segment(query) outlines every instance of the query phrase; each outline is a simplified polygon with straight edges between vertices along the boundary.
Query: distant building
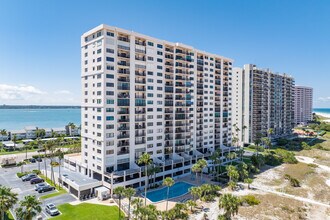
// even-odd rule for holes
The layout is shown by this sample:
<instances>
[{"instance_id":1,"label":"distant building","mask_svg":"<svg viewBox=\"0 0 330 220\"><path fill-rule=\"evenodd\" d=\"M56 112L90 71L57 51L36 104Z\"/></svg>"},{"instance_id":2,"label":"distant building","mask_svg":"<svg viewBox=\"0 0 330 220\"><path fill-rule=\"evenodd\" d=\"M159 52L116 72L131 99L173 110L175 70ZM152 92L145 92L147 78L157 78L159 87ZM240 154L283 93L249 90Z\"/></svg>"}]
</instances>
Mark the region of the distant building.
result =
<instances>
[{"instance_id":1,"label":"distant building","mask_svg":"<svg viewBox=\"0 0 330 220\"><path fill-rule=\"evenodd\" d=\"M261 69L256 67L256 65L248 64L241 68L233 68L233 124L238 123L240 131L242 131L240 138L244 143L253 143L259 136L263 137L268 136L272 138L276 138L288 136L292 134L292 130L294 126L294 79L290 76L286 74L280 74L274 73L268 69ZM273 129L273 134L269 135L268 134L269 129Z\"/></svg>"},{"instance_id":2,"label":"distant building","mask_svg":"<svg viewBox=\"0 0 330 220\"><path fill-rule=\"evenodd\" d=\"M313 112L313 88L304 86L295 86L295 113L295 124L305 124L312 120L313 116L312 114Z\"/></svg>"}]
</instances>

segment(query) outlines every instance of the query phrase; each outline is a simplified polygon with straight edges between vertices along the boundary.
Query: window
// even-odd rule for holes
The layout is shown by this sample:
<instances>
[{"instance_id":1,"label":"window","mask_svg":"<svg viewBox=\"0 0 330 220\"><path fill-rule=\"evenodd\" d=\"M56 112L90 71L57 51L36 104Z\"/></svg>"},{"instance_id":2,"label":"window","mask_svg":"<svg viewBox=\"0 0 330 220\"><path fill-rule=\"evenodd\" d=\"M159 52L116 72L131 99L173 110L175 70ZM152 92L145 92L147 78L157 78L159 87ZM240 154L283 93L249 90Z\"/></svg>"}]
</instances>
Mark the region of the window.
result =
<instances>
[{"instance_id":1,"label":"window","mask_svg":"<svg viewBox=\"0 0 330 220\"><path fill-rule=\"evenodd\" d=\"M163 52L159 51L157 51L157 55L163 55Z\"/></svg>"},{"instance_id":2,"label":"window","mask_svg":"<svg viewBox=\"0 0 330 220\"><path fill-rule=\"evenodd\" d=\"M154 43L152 42L148 42L148 46L154 46Z\"/></svg>"},{"instance_id":3,"label":"window","mask_svg":"<svg viewBox=\"0 0 330 220\"><path fill-rule=\"evenodd\" d=\"M114 94L114 91L106 91L106 95L111 96L115 95Z\"/></svg>"},{"instance_id":4,"label":"window","mask_svg":"<svg viewBox=\"0 0 330 220\"><path fill-rule=\"evenodd\" d=\"M114 79L114 75L112 74L106 74L106 78L113 79Z\"/></svg>"},{"instance_id":5,"label":"window","mask_svg":"<svg viewBox=\"0 0 330 220\"><path fill-rule=\"evenodd\" d=\"M153 61L155 59L152 57L148 56L148 58L146 58L150 61Z\"/></svg>"},{"instance_id":6,"label":"window","mask_svg":"<svg viewBox=\"0 0 330 220\"><path fill-rule=\"evenodd\" d=\"M97 65L97 70L101 70L102 66L100 64L98 67Z\"/></svg>"},{"instance_id":7,"label":"window","mask_svg":"<svg viewBox=\"0 0 330 220\"><path fill-rule=\"evenodd\" d=\"M163 46L164 45L159 44L157 44L157 48L161 48L162 50Z\"/></svg>"},{"instance_id":8,"label":"window","mask_svg":"<svg viewBox=\"0 0 330 220\"><path fill-rule=\"evenodd\" d=\"M159 58L157 58L157 62L163 62L163 60Z\"/></svg>"},{"instance_id":9,"label":"window","mask_svg":"<svg viewBox=\"0 0 330 220\"><path fill-rule=\"evenodd\" d=\"M106 103L109 104L114 104L114 100L112 99L107 99Z\"/></svg>"},{"instance_id":10,"label":"window","mask_svg":"<svg viewBox=\"0 0 330 220\"><path fill-rule=\"evenodd\" d=\"M157 66L157 69L162 69L162 66Z\"/></svg>"},{"instance_id":11,"label":"window","mask_svg":"<svg viewBox=\"0 0 330 220\"><path fill-rule=\"evenodd\" d=\"M157 72L157 76L163 77L162 76L164 75L160 72Z\"/></svg>"},{"instance_id":12,"label":"window","mask_svg":"<svg viewBox=\"0 0 330 220\"><path fill-rule=\"evenodd\" d=\"M114 37L114 33L113 32L109 32L108 30L107 35L107 36Z\"/></svg>"},{"instance_id":13,"label":"window","mask_svg":"<svg viewBox=\"0 0 330 220\"><path fill-rule=\"evenodd\" d=\"M107 70L114 70L114 66L108 65L107 64L107 68L106 66Z\"/></svg>"},{"instance_id":14,"label":"window","mask_svg":"<svg viewBox=\"0 0 330 220\"><path fill-rule=\"evenodd\" d=\"M98 49L97 52L97 54L100 54L102 50L100 49Z\"/></svg>"},{"instance_id":15,"label":"window","mask_svg":"<svg viewBox=\"0 0 330 220\"><path fill-rule=\"evenodd\" d=\"M106 87L114 87L114 83L106 83Z\"/></svg>"},{"instance_id":16,"label":"window","mask_svg":"<svg viewBox=\"0 0 330 220\"><path fill-rule=\"evenodd\" d=\"M113 121L114 120L114 116L106 116L106 120L109 121Z\"/></svg>"},{"instance_id":17,"label":"window","mask_svg":"<svg viewBox=\"0 0 330 220\"><path fill-rule=\"evenodd\" d=\"M114 53L114 50L109 48L106 48L106 52L109 53Z\"/></svg>"},{"instance_id":18,"label":"window","mask_svg":"<svg viewBox=\"0 0 330 220\"><path fill-rule=\"evenodd\" d=\"M114 62L114 58L110 57L106 57L106 61L110 62Z\"/></svg>"},{"instance_id":19,"label":"window","mask_svg":"<svg viewBox=\"0 0 330 220\"><path fill-rule=\"evenodd\" d=\"M97 62L101 62L101 57L98 57L97 60Z\"/></svg>"},{"instance_id":20,"label":"window","mask_svg":"<svg viewBox=\"0 0 330 220\"><path fill-rule=\"evenodd\" d=\"M153 75L153 72L149 71L146 73L149 75Z\"/></svg>"},{"instance_id":21,"label":"window","mask_svg":"<svg viewBox=\"0 0 330 220\"><path fill-rule=\"evenodd\" d=\"M114 112L114 108L106 108L106 112Z\"/></svg>"}]
</instances>

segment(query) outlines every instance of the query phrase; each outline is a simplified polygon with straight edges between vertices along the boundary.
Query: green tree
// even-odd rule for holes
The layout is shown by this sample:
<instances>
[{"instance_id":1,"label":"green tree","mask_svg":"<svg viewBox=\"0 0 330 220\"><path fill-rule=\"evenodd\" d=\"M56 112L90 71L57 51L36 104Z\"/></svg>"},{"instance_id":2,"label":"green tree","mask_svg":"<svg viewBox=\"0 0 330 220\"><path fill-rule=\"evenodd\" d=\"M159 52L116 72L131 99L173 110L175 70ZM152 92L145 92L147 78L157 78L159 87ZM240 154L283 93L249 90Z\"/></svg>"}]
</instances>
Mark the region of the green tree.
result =
<instances>
[{"instance_id":1,"label":"green tree","mask_svg":"<svg viewBox=\"0 0 330 220\"><path fill-rule=\"evenodd\" d=\"M175 181L170 177L168 177L163 181L163 185L167 187L167 192L166 207L166 211L168 211L168 202L169 194L169 190L172 185L174 185Z\"/></svg>"},{"instance_id":2,"label":"green tree","mask_svg":"<svg viewBox=\"0 0 330 220\"><path fill-rule=\"evenodd\" d=\"M219 207L220 209L224 209L224 215L226 219L231 219L231 217L238 213L239 208L240 204L240 199L237 197L230 194L224 194L220 197L219 202Z\"/></svg>"},{"instance_id":3,"label":"green tree","mask_svg":"<svg viewBox=\"0 0 330 220\"><path fill-rule=\"evenodd\" d=\"M64 157L64 153L63 152L61 149L58 149L56 153L57 157L58 155L59 163L58 169L59 173L59 177L60 179L59 186L61 187L62 178L61 175L61 163Z\"/></svg>"},{"instance_id":4,"label":"green tree","mask_svg":"<svg viewBox=\"0 0 330 220\"><path fill-rule=\"evenodd\" d=\"M50 161L51 172L51 176L50 178L53 183L55 186L56 187L55 177L54 174L54 155L56 144L56 142L52 140L48 141L47 141L45 145L46 150L45 149L45 154L46 156L46 151L48 151L49 152L48 154ZM45 161L45 171L47 174L46 166L47 166ZM45 156L45 160L46 162L46 158Z\"/></svg>"},{"instance_id":5,"label":"green tree","mask_svg":"<svg viewBox=\"0 0 330 220\"><path fill-rule=\"evenodd\" d=\"M10 210L10 209L14 207L18 200L17 194L12 192L11 193L11 188L10 188L3 186L0 185L0 209L1 213L0 220L5 220L5 213Z\"/></svg>"},{"instance_id":6,"label":"green tree","mask_svg":"<svg viewBox=\"0 0 330 220\"><path fill-rule=\"evenodd\" d=\"M192 200L187 200L189 201L186 201L187 206L190 207L190 211L193 212L193 207L194 209L197 205L197 203L196 202Z\"/></svg>"},{"instance_id":7,"label":"green tree","mask_svg":"<svg viewBox=\"0 0 330 220\"><path fill-rule=\"evenodd\" d=\"M118 218L121 219L121 200L125 195L125 188L121 186L119 186L114 189L114 194L117 195L119 202L119 214L118 212L119 216Z\"/></svg>"},{"instance_id":8,"label":"green tree","mask_svg":"<svg viewBox=\"0 0 330 220\"><path fill-rule=\"evenodd\" d=\"M201 168L199 164L197 163L196 163L191 167L191 171L196 174L196 183L198 180L198 173L202 172L201 171Z\"/></svg>"},{"instance_id":9,"label":"green tree","mask_svg":"<svg viewBox=\"0 0 330 220\"><path fill-rule=\"evenodd\" d=\"M250 189L250 185L253 183L253 179L249 178L245 178L247 179L244 179L244 183L248 184L248 189Z\"/></svg>"},{"instance_id":10,"label":"green tree","mask_svg":"<svg viewBox=\"0 0 330 220\"><path fill-rule=\"evenodd\" d=\"M205 159L201 159L197 161L197 163L201 169L200 173L201 171L201 184L202 182L203 170L206 166L207 168L207 161Z\"/></svg>"},{"instance_id":11,"label":"green tree","mask_svg":"<svg viewBox=\"0 0 330 220\"><path fill-rule=\"evenodd\" d=\"M152 162L152 160L149 154L147 153L143 153L145 154L142 154L138 161L138 164L143 164L145 167L145 195L144 193L145 199L145 206L146 204L147 195L148 179L148 167Z\"/></svg>"},{"instance_id":12,"label":"green tree","mask_svg":"<svg viewBox=\"0 0 330 220\"><path fill-rule=\"evenodd\" d=\"M229 178L229 181L232 181L237 182L239 178L239 173L236 167L232 165L228 165L230 166L226 166L227 174Z\"/></svg>"},{"instance_id":13,"label":"green tree","mask_svg":"<svg viewBox=\"0 0 330 220\"><path fill-rule=\"evenodd\" d=\"M232 165L233 160L237 157L237 154L234 152L231 152L227 154L227 158L230 160L232 161L230 162Z\"/></svg>"},{"instance_id":14,"label":"green tree","mask_svg":"<svg viewBox=\"0 0 330 220\"><path fill-rule=\"evenodd\" d=\"M14 133L12 140L14 144L14 150L16 149L17 139L18 141L17 137L16 133L15 135Z\"/></svg>"},{"instance_id":15,"label":"green tree","mask_svg":"<svg viewBox=\"0 0 330 220\"><path fill-rule=\"evenodd\" d=\"M5 130L7 129L2 129L1 128L0 133L2 137L2 142L4 141L4 137L8 135L7 131ZM2 148L1 146L0 152L2 149ZM1 144L2 147L4 145Z\"/></svg>"},{"instance_id":16,"label":"green tree","mask_svg":"<svg viewBox=\"0 0 330 220\"><path fill-rule=\"evenodd\" d=\"M248 169L248 165L246 163L243 162L239 164L238 163L237 167L239 174L239 178L242 182L245 178L247 178L249 174Z\"/></svg>"},{"instance_id":17,"label":"green tree","mask_svg":"<svg viewBox=\"0 0 330 220\"><path fill-rule=\"evenodd\" d=\"M42 211L41 205L42 203L33 195L26 195L22 201L20 201L20 205L16 210L16 214L19 219L30 220L31 220L36 216Z\"/></svg>"},{"instance_id":18,"label":"green tree","mask_svg":"<svg viewBox=\"0 0 330 220\"><path fill-rule=\"evenodd\" d=\"M130 219L131 211L130 213L131 203L132 198L135 194L135 189L134 189L130 187L128 189L127 187L124 191L124 195L127 199L128 197L129 202L128 211L128 219Z\"/></svg>"},{"instance_id":19,"label":"green tree","mask_svg":"<svg viewBox=\"0 0 330 220\"><path fill-rule=\"evenodd\" d=\"M35 132L36 137L39 138L44 138L46 134L45 129L37 129Z\"/></svg>"},{"instance_id":20,"label":"green tree","mask_svg":"<svg viewBox=\"0 0 330 220\"><path fill-rule=\"evenodd\" d=\"M140 207L142 207L143 203L142 199L138 198L136 198L132 200L131 204L134 208L133 213L135 215L136 219L139 219Z\"/></svg>"}]
</instances>

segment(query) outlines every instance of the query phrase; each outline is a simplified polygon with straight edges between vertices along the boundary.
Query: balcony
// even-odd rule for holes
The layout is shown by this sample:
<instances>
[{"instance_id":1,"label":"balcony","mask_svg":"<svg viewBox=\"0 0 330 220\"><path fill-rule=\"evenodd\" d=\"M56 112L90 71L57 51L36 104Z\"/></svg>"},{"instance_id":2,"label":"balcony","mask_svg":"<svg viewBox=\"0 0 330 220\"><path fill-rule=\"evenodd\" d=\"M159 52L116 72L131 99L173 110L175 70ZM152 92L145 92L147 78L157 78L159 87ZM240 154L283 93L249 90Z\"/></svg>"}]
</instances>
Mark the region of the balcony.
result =
<instances>
[{"instance_id":1,"label":"balcony","mask_svg":"<svg viewBox=\"0 0 330 220\"><path fill-rule=\"evenodd\" d=\"M146 76L146 75L145 71L135 71L135 75L140 76Z\"/></svg>"},{"instance_id":2,"label":"balcony","mask_svg":"<svg viewBox=\"0 0 330 220\"><path fill-rule=\"evenodd\" d=\"M146 80L144 79L135 79L135 83L138 84L145 84L146 82Z\"/></svg>"},{"instance_id":3,"label":"balcony","mask_svg":"<svg viewBox=\"0 0 330 220\"><path fill-rule=\"evenodd\" d=\"M135 114L145 114L146 113L145 108L136 108L135 110Z\"/></svg>"},{"instance_id":4,"label":"balcony","mask_svg":"<svg viewBox=\"0 0 330 220\"><path fill-rule=\"evenodd\" d=\"M126 132L120 132L120 133L117 137L117 139L128 139L129 138L129 134Z\"/></svg>"},{"instance_id":5,"label":"balcony","mask_svg":"<svg viewBox=\"0 0 330 220\"><path fill-rule=\"evenodd\" d=\"M123 147L119 148L119 149L117 153L117 155L120 155L129 154L129 147Z\"/></svg>"},{"instance_id":6,"label":"balcony","mask_svg":"<svg viewBox=\"0 0 330 220\"><path fill-rule=\"evenodd\" d=\"M120 131L128 131L129 130L129 126L123 125L119 125L121 126L118 126L117 130Z\"/></svg>"},{"instance_id":7,"label":"balcony","mask_svg":"<svg viewBox=\"0 0 330 220\"><path fill-rule=\"evenodd\" d=\"M129 141L127 140L123 141L125 140L120 140L117 145L117 147L129 147Z\"/></svg>"},{"instance_id":8,"label":"balcony","mask_svg":"<svg viewBox=\"0 0 330 220\"><path fill-rule=\"evenodd\" d=\"M118 38L119 41L130 42L129 37L127 36L119 35Z\"/></svg>"},{"instance_id":9,"label":"balcony","mask_svg":"<svg viewBox=\"0 0 330 220\"><path fill-rule=\"evenodd\" d=\"M118 120L118 122L129 122L129 117L127 116L120 116Z\"/></svg>"},{"instance_id":10,"label":"balcony","mask_svg":"<svg viewBox=\"0 0 330 220\"><path fill-rule=\"evenodd\" d=\"M129 114L129 108L119 108L117 112L117 114Z\"/></svg>"},{"instance_id":11,"label":"balcony","mask_svg":"<svg viewBox=\"0 0 330 220\"><path fill-rule=\"evenodd\" d=\"M139 132L135 132L135 137L141 137L146 136L146 135L145 131L137 131Z\"/></svg>"},{"instance_id":12,"label":"balcony","mask_svg":"<svg viewBox=\"0 0 330 220\"><path fill-rule=\"evenodd\" d=\"M119 56L117 57L129 59L130 57L129 53L118 53L117 55Z\"/></svg>"},{"instance_id":13,"label":"balcony","mask_svg":"<svg viewBox=\"0 0 330 220\"><path fill-rule=\"evenodd\" d=\"M130 65L130 63L125 61L120 61L117 63L120 67L121 66L129 67Z\"/></svg>"},{"instance_id":14,"label":"balcony","mask_svg":"<svg viewBox=\"0 0 330 220\"><path fill-rule=\"evenodd\" d=\"M135 122L142 122L146 121L146 117L135 117Z\"/></svg>"}]
</instances>

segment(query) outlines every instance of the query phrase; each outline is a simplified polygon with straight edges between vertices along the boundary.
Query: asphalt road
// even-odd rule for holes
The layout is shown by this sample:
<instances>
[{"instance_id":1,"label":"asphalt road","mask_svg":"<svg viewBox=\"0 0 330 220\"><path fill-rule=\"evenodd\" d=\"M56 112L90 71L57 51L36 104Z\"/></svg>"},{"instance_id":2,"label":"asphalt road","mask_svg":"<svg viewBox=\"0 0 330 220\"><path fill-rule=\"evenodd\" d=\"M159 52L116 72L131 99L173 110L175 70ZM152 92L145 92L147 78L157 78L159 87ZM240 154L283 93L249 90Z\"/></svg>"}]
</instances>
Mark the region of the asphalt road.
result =
<instances>
[{"instance_id":1,"label":"asphalt road","mask_svg":"<svg viewBox=\"0 0 330 220\"><path fill-rule=\"evenodd\" d=\"M34 190L34 185L30 184L30 182L24 182L19 178L16 175L16 173L21 171L21 167L14 167L10 168L0 168L0 185L4 185L8 187L11 187L13 191L17 193L18 195L19 200L23 199L25 195L35 195L39 198L41 196L53 193L54 191L47 192L43 193L39 193ZM42 202L42 211L41 216L42 214L43 219L47 219L49 216L46 214L45 209L45 205L49 203L53 203L56 205L72 202L76 200L76 198L69 194L66 194L47 199L43 201ZM24 171L31 171L37 169L38 169L38 163L34 163L32 164L28 164L23 167ZM40 165L42 169L44 165L44 164L44 160ZM48 165L50 161L48 159L47 163ZM15 205L14 209L17 207ZM48 167L49 171L50 167Z\"/></svg>"}]
</instances>

